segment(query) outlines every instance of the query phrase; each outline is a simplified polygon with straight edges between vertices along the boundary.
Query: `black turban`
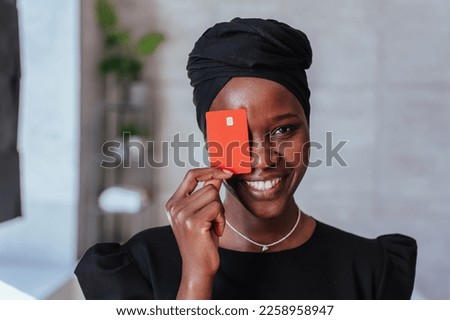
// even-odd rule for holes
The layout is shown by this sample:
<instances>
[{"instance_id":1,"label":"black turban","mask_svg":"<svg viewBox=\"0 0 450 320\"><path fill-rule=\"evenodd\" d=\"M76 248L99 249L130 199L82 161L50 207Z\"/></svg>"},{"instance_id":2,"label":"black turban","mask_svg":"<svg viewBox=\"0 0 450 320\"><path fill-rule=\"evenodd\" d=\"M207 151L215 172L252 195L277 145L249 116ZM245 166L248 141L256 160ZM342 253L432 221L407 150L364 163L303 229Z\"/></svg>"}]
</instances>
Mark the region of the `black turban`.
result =
<instances>
[{"instance_id":1,"label":"black turban","mask_svg":"<svg viewBox=\"0 0 450 320\"><path fill-rule=\"evenodd\" d=\"M193 100L197 110L197 121L201 130L205 133L205 115L217 94L232 77L255 77L268 79L277 82L285 87L293 93L301 103L309 124L310 105L309 100L310 94L305 71L312 63L312 50L308 38L303 32L278 21L253 18L235 18L229 22L219 23L208 29L198 40L189 56L187 67L189 77L194 88Z\"/></svg>"}]
</instances>

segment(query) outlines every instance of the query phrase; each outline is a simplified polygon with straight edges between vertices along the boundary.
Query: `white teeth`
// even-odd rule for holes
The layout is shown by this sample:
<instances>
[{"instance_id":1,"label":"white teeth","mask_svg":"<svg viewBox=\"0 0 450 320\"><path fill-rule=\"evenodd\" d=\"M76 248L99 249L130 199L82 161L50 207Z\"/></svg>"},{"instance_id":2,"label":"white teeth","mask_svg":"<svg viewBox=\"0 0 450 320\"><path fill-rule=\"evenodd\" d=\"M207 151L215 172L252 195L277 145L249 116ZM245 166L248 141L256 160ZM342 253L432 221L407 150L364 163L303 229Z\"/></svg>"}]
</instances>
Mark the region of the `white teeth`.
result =
<instances>
[{"instance_id":1,"label":"white teeth","mask_svg":"<svg viewBox=\"0 0 450 320\"><path fill-rule=\"evenodd\" d=\"M264 181L246 181L247 184L251 187L258 190L263 191L268 190L272 188L276 185L281 181L281 178L276 178L276 179Z\"/></svg>"}]
</instances>

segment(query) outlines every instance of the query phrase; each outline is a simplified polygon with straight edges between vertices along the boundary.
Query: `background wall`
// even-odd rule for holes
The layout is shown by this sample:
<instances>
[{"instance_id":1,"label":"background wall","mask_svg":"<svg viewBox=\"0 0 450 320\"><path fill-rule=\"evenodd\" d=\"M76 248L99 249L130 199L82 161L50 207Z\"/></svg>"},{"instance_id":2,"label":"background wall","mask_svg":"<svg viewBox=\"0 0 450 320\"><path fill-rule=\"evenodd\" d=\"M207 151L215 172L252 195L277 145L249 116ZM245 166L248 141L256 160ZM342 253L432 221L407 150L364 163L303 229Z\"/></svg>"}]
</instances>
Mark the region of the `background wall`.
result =
<instances>
[{"instance_id":1,"label":"background wall","mask_svg":"<svg viewBox=\"0 0 450 320\"><path fill-rule=\"evenodd\" d=\"M324 143L326 131L333 131L333 141L349 140L340 153L349 166L340 168L335 161L331 167L320 166L309 170L296 195L300 206L317 219L367 237L394 232L404 233L418 239L419 251L415 298L450 299L450 261L447 257L449 240L450 172L447 168L450 152L449 128L450 68L450 2L445 0L313 1L274 1L239 0L219 1L193 0L147 0L117 1L121 22L138 34L150 28L166 33L166 40L147 66L146 77L152 89L151 104L155 111L158 127L155 141L172 141L177 131L185 141L192 132L200 142L201 136L196 126L192 96L185 69L188 54L197 38L210 26L217 22L229 20L235 16L273 18L283 21L304 31L310 38L314 52L313 65L308 73L312 94L311 139ZM93 0L86 0L82 2L82 43L91 44L82 46L82 85L86 90L82 98L82 128L88 132L94 131L95 125L90 108L99 94L94 66L99 53L98 33L92 12ZM164 204L178 185L188 168L178 168L171 162L169 167L156 170L154 178L156 187L149 222L140 228L165 224ZM92 205L88 191L94 187L88 178L97 168L88 162L93 151L88 138L82 145L82 189L85 195L80 204L83 208ZM319 151L311 155L313 159L325 156Z\"/></svg>"}]
</instances>

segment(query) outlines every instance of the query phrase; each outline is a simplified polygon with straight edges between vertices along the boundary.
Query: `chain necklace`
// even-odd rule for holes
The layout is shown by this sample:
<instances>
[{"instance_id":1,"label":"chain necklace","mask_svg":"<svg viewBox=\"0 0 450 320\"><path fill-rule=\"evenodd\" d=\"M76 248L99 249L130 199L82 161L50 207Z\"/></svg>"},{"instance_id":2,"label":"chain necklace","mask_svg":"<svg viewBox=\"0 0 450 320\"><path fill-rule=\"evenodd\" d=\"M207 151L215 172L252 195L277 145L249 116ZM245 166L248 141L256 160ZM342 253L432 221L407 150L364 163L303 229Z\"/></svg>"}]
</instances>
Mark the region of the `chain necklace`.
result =
<instances>
[{"instance_id":1,"label":"chain necklace","mask_svg":"<svg viewBox=\"0 0 450 320\"><path fill-rule=\"evenodd\" d=\"M263 252L267 251L269 248L282 242L288 238L294 231L297 227L300 221L301 215L301 210L299 210L297 220L295 224L291 230L282 238L274 242L267 244L259 243L251 239L243 234L239 231L226 220L226 224L237 234L241 237L253 244L257 246L261 247L262 251Z\"/></svg>"}]
</instances>

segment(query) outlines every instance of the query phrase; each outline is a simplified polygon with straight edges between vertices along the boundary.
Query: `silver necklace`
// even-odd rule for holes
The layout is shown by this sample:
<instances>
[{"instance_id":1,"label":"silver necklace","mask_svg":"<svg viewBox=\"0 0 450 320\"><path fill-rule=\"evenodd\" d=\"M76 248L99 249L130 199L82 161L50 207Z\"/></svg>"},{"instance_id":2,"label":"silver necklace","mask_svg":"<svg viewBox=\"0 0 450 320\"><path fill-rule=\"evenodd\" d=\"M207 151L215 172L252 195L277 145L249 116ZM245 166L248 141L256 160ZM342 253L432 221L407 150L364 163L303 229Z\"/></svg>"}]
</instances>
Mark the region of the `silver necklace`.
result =
<instances>
[{"instance_id":1,"label":"silver necklace","mask_svg":"<svg viewBox=\"0 0 450 320\"><path fill-rule=\"evenodd\" d=\"M291 230L282 238L274 242L267 244L259 243L251 239L243 234L239 231L226 220L226 224L237 234L241 237L253 244L262 248L262 252L266 251L271 247L280 243L287 239L294 231L298 225L300 221L301 215L301 210L299 210L297 220L295 224Z\"/></svg>"}]
</instances>

